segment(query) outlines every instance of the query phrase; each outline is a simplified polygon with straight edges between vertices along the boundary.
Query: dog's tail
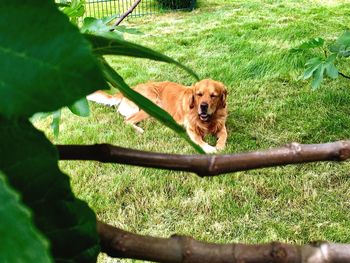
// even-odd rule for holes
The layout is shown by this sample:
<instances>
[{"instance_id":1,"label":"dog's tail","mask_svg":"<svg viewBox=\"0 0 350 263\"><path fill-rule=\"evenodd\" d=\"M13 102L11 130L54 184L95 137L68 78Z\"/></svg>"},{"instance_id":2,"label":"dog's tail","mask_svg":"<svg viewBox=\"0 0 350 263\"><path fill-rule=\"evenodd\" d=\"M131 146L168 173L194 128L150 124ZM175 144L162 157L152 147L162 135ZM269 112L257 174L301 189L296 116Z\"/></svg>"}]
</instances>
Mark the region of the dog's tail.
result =
<instances>
[{"instance_id":1,"label":"dog's tail","mask_svg":"<svg viewBox=\"0 0 350 263\"><path fill-rule=\"evenodd\" d=\"M113 95L111 95L105 92L99 90L87 96L87 100L96 102L97 103L106 105L111 106L116 106L120 104L123 97L123 96L121 93Z\"/></svg>"},{"instance_id":2,"label":"dog's tail","mask_svg":"<svg viewBox=\"0 0 350 263\"><path fill-rule=\"evenodd\" d=\"M101 91L97 91L87 96L87 100L106 105L111 106L116 106L120 114L127 118L128 117L140 111L139 107L134 103L126 98L120 93L113 95L111 95L105 92Z\"/></svg>"}]
</instances>

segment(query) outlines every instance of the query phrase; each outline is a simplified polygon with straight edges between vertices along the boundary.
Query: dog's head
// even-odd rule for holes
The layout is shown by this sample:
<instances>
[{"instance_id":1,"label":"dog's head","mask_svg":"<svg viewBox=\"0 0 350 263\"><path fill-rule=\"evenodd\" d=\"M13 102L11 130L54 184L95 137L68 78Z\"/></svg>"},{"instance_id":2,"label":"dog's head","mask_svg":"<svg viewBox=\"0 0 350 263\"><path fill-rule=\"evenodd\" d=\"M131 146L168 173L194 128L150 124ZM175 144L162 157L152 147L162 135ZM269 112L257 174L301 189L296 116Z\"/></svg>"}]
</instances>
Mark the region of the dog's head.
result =
<instances>
[{"instance_id":1,"label":"dog's head","mask_svg":"<svg viewBox=\"0 0 350 263\"><path fill-rule=\"evenodd\" d=\"M222 82L216 81L208 79L204 79L194 84L193 89L192 100L191 98L190 108L195 108L198 114L199 118L203 121L208 121L213 114L218 110L226 107L226 100L227 92L226 88Z\"/></svg>"}]
</instances>

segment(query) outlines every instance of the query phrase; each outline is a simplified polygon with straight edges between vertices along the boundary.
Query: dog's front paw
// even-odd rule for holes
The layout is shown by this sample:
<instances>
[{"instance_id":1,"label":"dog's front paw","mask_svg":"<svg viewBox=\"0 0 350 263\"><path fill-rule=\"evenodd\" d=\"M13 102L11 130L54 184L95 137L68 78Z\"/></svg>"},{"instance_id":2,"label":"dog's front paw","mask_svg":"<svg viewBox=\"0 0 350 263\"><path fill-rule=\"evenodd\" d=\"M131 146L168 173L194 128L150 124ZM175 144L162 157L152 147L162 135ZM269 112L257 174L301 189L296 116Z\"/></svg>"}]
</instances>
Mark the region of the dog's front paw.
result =
<instances>
[{"instance_id":1,"label":"dog's front paw","mask_svg":"<svg viewBox=\"0 0 350 263\"><path fill-rule=\"evenodd\" d=\"M144 130L140 127L134 124L132 124L133 127L136 131L137 132L141 134L145 133L144 132Z\"/></svg>"},{"instance_id":2,"label":"dog's front paw","mask_svg":"<svg viewBox=\"0 0 350 263\"><path fill-rule=\"evenodd\" d=\"M224 150L225 146L226 145L216 145L217 152L218 151L220 151Z\"/></svg>"},{"instance_id":3,"label":"dog's front paw","mask_svg":"<svg viewBox=\"0 0 350 263\"><path fill-rule=\"evenodd\" d=\"M202 148L207 154L212 153L214 153L218 150L214 147L209 145L210 144L206 144L202 146Z\"/></svg>"}]
</instances>

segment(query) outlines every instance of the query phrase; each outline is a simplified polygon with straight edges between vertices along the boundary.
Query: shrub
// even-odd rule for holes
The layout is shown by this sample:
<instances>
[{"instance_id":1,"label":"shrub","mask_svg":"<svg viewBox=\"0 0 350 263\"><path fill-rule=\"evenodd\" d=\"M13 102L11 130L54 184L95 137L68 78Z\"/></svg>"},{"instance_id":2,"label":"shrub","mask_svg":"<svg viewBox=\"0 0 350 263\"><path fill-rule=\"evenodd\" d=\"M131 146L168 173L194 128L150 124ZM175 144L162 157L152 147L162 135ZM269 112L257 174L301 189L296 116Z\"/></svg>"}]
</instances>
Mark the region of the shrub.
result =
<instances>
[{"instance_id":1,"label":"shrub","mask_svg":"<svg viewBox=\"0 0 350 263\"><path fill-rule=\"evenodd\" d=\"M161 7L171 9L180 9L191 8L194 6L195 0L157 0L158 3Z\"/></svg>"}]
</instances>

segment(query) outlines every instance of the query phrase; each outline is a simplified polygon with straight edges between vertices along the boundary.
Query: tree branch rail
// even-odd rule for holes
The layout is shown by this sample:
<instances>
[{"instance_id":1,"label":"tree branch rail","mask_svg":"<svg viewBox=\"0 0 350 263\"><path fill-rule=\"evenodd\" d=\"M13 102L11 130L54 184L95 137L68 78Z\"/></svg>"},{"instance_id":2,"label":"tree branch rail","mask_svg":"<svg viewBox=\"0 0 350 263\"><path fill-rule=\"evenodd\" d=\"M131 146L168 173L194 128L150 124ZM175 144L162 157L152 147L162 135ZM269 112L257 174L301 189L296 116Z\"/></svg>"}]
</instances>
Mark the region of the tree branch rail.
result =
<instances>
[{"instance_id":1,"label":"tree branch rail","mask_svg":"<svg viewBox=\"0 0 350 263\"><path fill-rule=\"evenodd\" d=\"M190 155L168 154L149 152L130 149L106 144L84 145L56 145L59 153L60 160L91 160L109 163L116 163L172 170L192 172L202 177L207 176L213 176L221 174L267 167L323 161L343 161L350 158L350 140L319 144L304 144L292 143L279 148L275 148L267 150L244 153L217 155Z\"/></svg>"},{"instance_id":2,"label":"tree branch rail","mask_svg":"<svg viewBox=\"0 0 350 263\"><path fill-rule=\"evenodd\" d=\"M170 238L161 238L139 235L119 229L101 222L97 222L98 233L100 238L102 251L112 257L137 259L167 263L224 263L228 262L237 263L337 263L350 263L350 244L337 244L322 242L317 242L302 246L298 245L292 245L275 242L267 244L254 245L236 244L216 244L197 241L189 237L175 235Z\"/></svg>"}]
</instances>

